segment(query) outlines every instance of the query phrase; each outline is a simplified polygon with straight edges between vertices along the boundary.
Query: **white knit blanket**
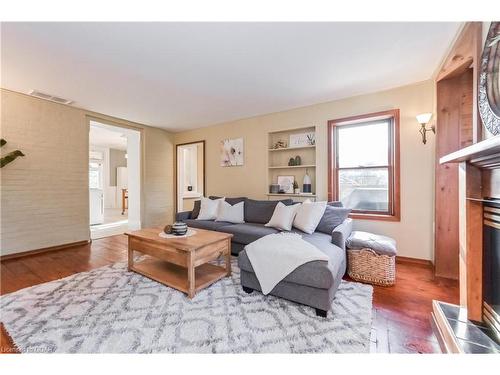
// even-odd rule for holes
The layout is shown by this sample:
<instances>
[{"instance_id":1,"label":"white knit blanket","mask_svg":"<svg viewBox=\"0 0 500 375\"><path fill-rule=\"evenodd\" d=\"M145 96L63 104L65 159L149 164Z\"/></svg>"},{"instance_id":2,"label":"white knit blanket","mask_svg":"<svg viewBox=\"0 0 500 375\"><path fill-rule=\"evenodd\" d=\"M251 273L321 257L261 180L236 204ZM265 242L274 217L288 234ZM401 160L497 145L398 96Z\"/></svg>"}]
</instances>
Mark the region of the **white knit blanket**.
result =
<instances>
[{"instance_id":1,"label":"white knit blanket","mask_svg":"<svg viewBox=\"0 0 500 375\"><path fill-rule=\"evenodd\" d=\"M303 240L300 234L292 233L279 233L265 236L245 246L246 253L250 261L261 286L262 293L266 295L282 280L297 268L306 263L319 260L328 261L329 259L326 255L313 245Z\"/></svg>"}]
</instances>

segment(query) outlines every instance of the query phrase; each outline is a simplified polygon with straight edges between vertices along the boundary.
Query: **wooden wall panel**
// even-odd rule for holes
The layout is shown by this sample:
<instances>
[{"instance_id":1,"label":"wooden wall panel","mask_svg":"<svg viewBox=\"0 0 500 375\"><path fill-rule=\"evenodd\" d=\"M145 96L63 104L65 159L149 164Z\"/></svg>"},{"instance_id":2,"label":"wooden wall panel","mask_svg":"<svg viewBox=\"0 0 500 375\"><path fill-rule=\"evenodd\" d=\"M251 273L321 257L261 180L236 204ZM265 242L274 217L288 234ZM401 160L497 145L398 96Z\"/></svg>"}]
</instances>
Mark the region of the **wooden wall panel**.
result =
<instances>
[{"instance_id":1,"label":"wooden wall panel","mask_svg":"<svg viewBox=\"0 0 500 375\"><path fill-rule=\"evenodd\" d=\"M471 130L474 143L480 141L482 136L482 128L477 109L477 83L480 70L480 58L482 51L482 28L483 26L481 22L467 22L442 65L436 79L437 82L458 76L468 69L473 69L474 72L472 88L473 92L472 101L473 108L472 117L473 126Z\"/></svg>"},{"instance_id":2,"label":"wooden wall panel","mask_svg":"<svg viewBox=\"0 0 500 375\"><path fill-rule=\"evenodd\" d=\"M466 69L459 75L454 75L450 78L441 80L437 84L437 109L438 113L436 131L436 177L435 208L436 212L435 219L435 270L436 276L455 279L459 279L459 219L458 186L458 165L454 164L439 165L439 158L450 153L472 144L473 130L473 69Z\"/></svg>"},{"instance_id":3,"label":"wooden wall panel","mask_svg":"<svg viewBox=\"0 0 500 375\"><path fill-rule=\"evenodd\" d=\"M466 274L465 280L460 278L460 285L466 285L467 288L461 288L461 295L463 289L466 289L466 306L469 320L482 321L482 314L483 254L483 207L482 203L471 200L466 200L465 212L461 212L465 226L465 254L460 254L465 258ZM480 182L482 173L480 169L465 162L465 193L460 199L470 198L481 199L484 195Z\"/></svg>"}]
</instances>

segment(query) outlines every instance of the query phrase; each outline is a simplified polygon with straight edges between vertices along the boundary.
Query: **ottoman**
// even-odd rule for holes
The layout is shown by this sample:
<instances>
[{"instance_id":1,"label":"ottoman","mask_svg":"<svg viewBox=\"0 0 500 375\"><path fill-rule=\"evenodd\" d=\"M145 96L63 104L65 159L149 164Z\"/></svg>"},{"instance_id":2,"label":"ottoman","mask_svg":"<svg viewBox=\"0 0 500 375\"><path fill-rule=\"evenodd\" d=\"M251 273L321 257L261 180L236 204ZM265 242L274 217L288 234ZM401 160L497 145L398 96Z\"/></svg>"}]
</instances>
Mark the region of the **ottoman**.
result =
<instances>
[{"instance_id":1,"label":"ottoman","mask_svg":"<svg viewBox=\"0 0 500 375\"><path fill-rule=\"evenodd\" d=\"M382 286L390 286L395 284L395 260L397 251L396 246L396 241L390 237L359 231L353 231L346 242L348 263L348 275L354 280Z\"/></svg>"}]
</instances>

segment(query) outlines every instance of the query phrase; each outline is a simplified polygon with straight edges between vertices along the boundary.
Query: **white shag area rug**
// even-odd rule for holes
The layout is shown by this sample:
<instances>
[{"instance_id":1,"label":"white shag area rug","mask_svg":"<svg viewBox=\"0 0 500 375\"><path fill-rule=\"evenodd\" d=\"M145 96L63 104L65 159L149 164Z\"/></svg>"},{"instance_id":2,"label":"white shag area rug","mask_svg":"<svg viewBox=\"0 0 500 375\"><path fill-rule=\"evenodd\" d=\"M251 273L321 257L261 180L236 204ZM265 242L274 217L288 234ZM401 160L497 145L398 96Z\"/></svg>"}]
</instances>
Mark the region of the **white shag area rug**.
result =
<instances>
[{"instance_id":1,"label":"white shag area rug","mask_svg":"<svg viewBox=\"0 0 500 375\"><path fill-rule=\"evenodd\" d=\"M369 351L372 310L372 287L364 284L342 281L327 318L316 317L314 309L269 295L265 296L256 291L247 295L240 286L240 272L234 257L232 277L223 279L201 291L191 300L180 292L132 272L128 272L124 263L119 263L25 289L0 297L0 320L21 352L52 353L300 353L365 353Z\"/></svg>"}]
</instances>

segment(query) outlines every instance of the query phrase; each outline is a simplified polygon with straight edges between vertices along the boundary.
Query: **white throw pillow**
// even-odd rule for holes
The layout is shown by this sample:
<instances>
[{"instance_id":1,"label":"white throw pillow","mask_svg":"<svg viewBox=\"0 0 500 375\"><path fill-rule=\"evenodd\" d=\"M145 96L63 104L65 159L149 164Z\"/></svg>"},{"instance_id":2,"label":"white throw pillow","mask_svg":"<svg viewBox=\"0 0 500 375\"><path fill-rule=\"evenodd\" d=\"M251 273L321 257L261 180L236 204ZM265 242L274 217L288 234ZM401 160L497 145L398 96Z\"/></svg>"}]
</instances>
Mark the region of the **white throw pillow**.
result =
<instances>
[{"instance_id":1,"label":"white throw pillow","mask_svg":"<svg viewBox=\"0 0 500 375\"><path fill-rule=\"evenodd\" d=\"M320 202L315 202L305 201L300 206L295 217L293 224L294 227L306 233L311 234L313 233L321 220L326 208L327 203L326 201Z\"/></svg>"},{"instance_id":2,"label":"white throw pillow","mask_svg":"<svg viewBox=\"0 0 500 375\"><path fill-rule=\"evenodd\" d=\"M288 231L292 229L292 225L297 211L301 204L300 203L288 206L279 201L275 208L272 216L269 222L264 226L269 227L273 227L279 230L284 230Z\"/></svg>"},{"instance_id":3,"label":"white throw pillow","mask_svg":"<svg viewBox=\"0 0 500 375\"><path fill-rule=\"evenodd\" d=\"M232 205L227 202L223 201L219 204L216 221L221 221L233 223L237 224L240 223L244 223L244 201Z\"/></svg>"},{"instance_id":4,"label":"white throw pillow","mask_svg":"<svg viewBox=\"0 0 500 375\"><path fill-rule=\"evenodd\" d=\"M208 198L202 197L201 200L200 207L200 211L198 216L195 220L216 220L219 204L222 202L224 202L225 198L222 198L213 200Z\"/></svg>"}]
</instances>

